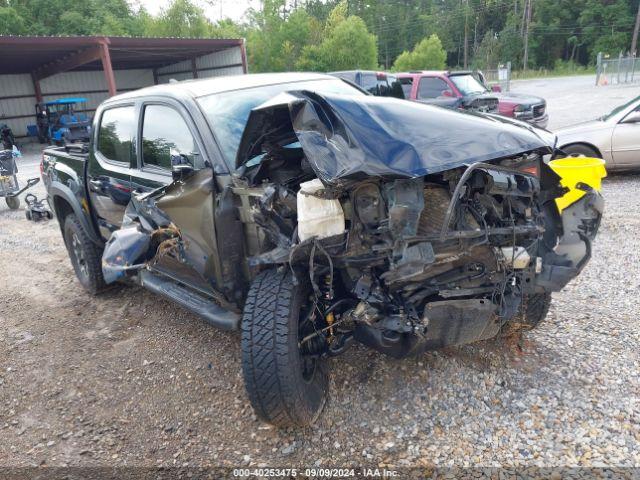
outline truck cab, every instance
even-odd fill
[[[393,74],[385,72],[358,70],[342,71],[331,72],[328,74],[347,81],[354,84],[374,96],[394,97],[396,98],[405,99],[405,95],[402,87],[397,77]]]
[[[498,100],[495,95],[480,89],[476,91],[467,91],[461,88],[453,79],[455,75],[447,71],[418,71],[420,72],[401,73],[397,75],[402,87],[406,98],[417,102],[431,104],[449,108],[455,108],[486,113],[498,113]]]
[[[546,101],[542,98],[526,94],[506,92],[489,89],[483,80],[484,76],[481,72],[461,71],[454,72],[448,71],[420,71],[416,72],[398,74],[406,98],[423,103],[433,104],[449,108],[456,108],[484,113],[494,113],[526,122],[541,128],[546,128],[549,119],[546,106]]]

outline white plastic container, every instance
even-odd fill
[[[521,246],[516,246],[514,251],[514,247],[501,247],[496,250],[500,250],[503,256],[506,265],[510,265],[513,260],[513,265],[510,266],[514,269],[524,269],[528,267],[531,259],[529,254],[525,248]]]
[[[324,238],[344,233],[345,227],[345,222],[344,213],[338,199],[325,199],[310,195],[305,195],[305,193],[314,193],[324,189],[324,186],[318,178],[310,181],[302,183],[297,198],[298,236],[301,242],[313,237]]]

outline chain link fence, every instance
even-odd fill
[[[482,73],[484,77],[484,83],[490,88],[495,85],[499,85],[502,91],[507,92],[510,90],[511,74],[511,62],[507,62],[504,64],[498,65],[498,67],[494,69],[483,69]]]
[[[615,84],[623,84],[627,83],[640,82],[640,59],[633,56],[620,54],[617,58],[610,58],[602,53],[599,53],[597,57],[596,78],[596,86]]]

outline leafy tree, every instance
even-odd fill
[[[363,20],[356,16],[346,16],[346,2],[344,1],[336,6],[329,16],[323,30],[324,38],[319,45],[311,44],[306,46],[302,51],[302,55],[296,66],[299,70],[322,71],[329,71],[355,69],[377,69],[377,59],[378,55],[376,41],[376,37],[368,32],[367,27]]]
[[[397,69],[443,67],[440,49],[433,48],[438,54],[416,51],[424,40],[436,35],[445,54],[444,64],[458,66],[463,63],[465,40],[471,64],[483,68],[494,68],[496,63],[511,61],[514,66],[521,66],[524,49],[524,13],[526,0],[261,0],[259,10],[250,10],[247,21],[241,24],[228,20],[212,23],[193,0],[174,0],[157,16],[152,16],[143,8],[132,8],[129,0],[0,0],[0,34],[23,35],[109,35],[197,37],[205,38],[246,37],[249,63],[251,71],[322,70],[349,68],[388,68],[392,65]],[[529,61],[531,67],[553,67],[567,62],[584,65],[594,62],[599,50],[614,56],[622,50],[628,50],[639,0],[532,0],[533,9],[529,33]],[[208,0],[209,4],[223,0]]]
[[[211,25],[210,32],[210,36],[213,38],[244,38],[246,35],[246,29],[242,26],[229,19],[224,19],[213,25]]]
[[[203,10],[189,0],[174,0],[168,9],[163,11],[157,19],[148,23],[144,34],[150,36],[173,37],[188,37],[197,38],[208,37],[210,33],[210,23],[206,17]]]
[[[599,51],[612,55],[616,55],[620,52],[629,50],[631,42],[631,36],[629,26],[633,25],[635,18],[634,12],[630,8],[629,2],[625,0],[617,0],[609,2],[604,2],[597,0],[586,0],[584,7],[581,11],[579,18],[579,23],[586,38],[585,46],[591,58],[595,58]]]
[[[16,33],[35,35],[102,35],[106,34],[131,35],[140,35],[139,21],[126,0],[12,0],[7,3],[22,20],[25,31]]]
[[[312,18],[302,9],[296,10],[286,17],[285,0],[265,0],[261,11],[250,11],[250,28],[247,35],[247,46],[250,68],[253,72],[282,71],[292,68],[296,57],[300,55],[302,49],[307,43],[313,27]]]
[[[474,57],[473,65],[477,68],[495,68],[500,62],[500,42],[496,34],[491,29],[485,34],[476,51]]]
[[[423,70],[440,70],[445,68],[447,55],[438,36],[435,34],[421,40],[415,47],[413,51],[409,52],[406,51],[399,55],[392,68],[396,71]]]
[[[24,20],[13,7],[0,7],[0,35],[22,35],[27,33],[26,25]]]

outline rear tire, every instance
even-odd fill
[[[26,210],[25,211],[25,216],[28,221],[31,221],[32,219],[32,214],[30,210],[28,209]]]
[[[272,269],[260,273],[253,281],[246,300],[242,322],[242,364],[245,383],[249,398],[256,413],[262,420],[281,427],[292,426],[308,426],[318,418],[326,402],[328,390],[328,378],[325,360],[321,357],[315,358],[303,356],[299,348],[299,317],[308,305],[309,289],[307,284],[294,285],[291,272]]]
[[[547,316],[551,302],[551,293],[545,293],[543,294],[536,294],[524,296],[517,315],[504,326],[503,330],[503,334],[507,336],[526,331],[534,330]]]
[[[106,287],[102,272],[101,264],[102,250],[94,243],[93,243],[74,214],[70,214],[65,217],[63,231],[65,244],[67,248],[71,262],[77,277],[85,290],[94,296]]]
[[[20,205],[20,201],[19,197],[15,196],[11,197],[6,197],[5,199],[8,207],[13,210],[17,210],[18,209]]]
[[[572,156],[583,156],[593,158],[601,158],[601,156],[596,150],[589,146],[582,144],[574,144],[566,147],[562,149],[567,155]]]

